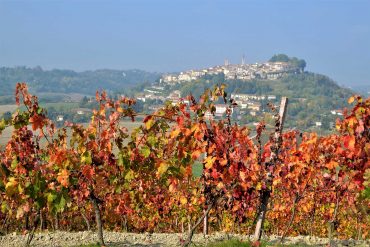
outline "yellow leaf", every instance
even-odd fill
[[[130,169],[125,176],[125,180],[131,181],[134,177],[134,173],[133,170]]]
[[[348,101],[349,104],[353,103],[355,99],[354,96],[353,96],[349,98]]]
[[[282,179],[275,179],[273,182],[273,186],[275,186],[279,184],[281,180]]]
[[[209,156],[205,159],[204,163],[205,161],[205,168],[209,169],[213,167],[213,165],[217,158],[215,157]]]
[[[23,207],[19,207],[17,210],[16,217],[18,219],[22,218],[24,214],[24,212]]]
[[[81,163],[86,164],[91,164],[92,162],[92,158],[90,152],[85,152],[81,157]]]
[[[8,182],[6,183],[5,190],[6,188],[6,193],[8,196],[12,196],[13,194],[17,193],[18,185],[17,187],[18,183],[14,177],[10,177]]]
[[[368,156],[369,155],[370,157],[370,143],[366,143],[365,146],[365,148],[364,149]]]
[[[216,188],[219,190],[223,189],[225,187],[223,183],[221,182],[218,183]]]
[[[185,196],[181,196],[180,199],[180,203],[184,205],[185,204],[188,202],[187,198]]]
[[[158,168],[158,174],[161,176],[162,175],[166,172],[168,168],[168,164],[167,164],[163,162],[161,163],[160,164]]]
[[[21,185],[22,184],[18,184],[18,190],[21,195],[24,191],[24,190]]]
[[[333,214],[335,210],[332,206],[329,210],[329,213],[332,214]]]
[[[256,187],[257,192],[258,191],[262,189],[262,184],[260,183],[258,183]]]
[[[196,124],[192,126],[191,131],[194,132],[198,130],[199,130],[199,128],[198,124]]]
[[[2,213],[6,213],[8,211],[9,207],[6,201],[3,201],[1,205],[1,211]]]
[[[152,118],[148,120],[145,124],[146,129],[148,130],[154,125],[154,121]]]
[[[179,128],[175,128],[177,129],[174,129],[171,133],[170,137],[172,138],[176,138],[180,133],[181,132]]]

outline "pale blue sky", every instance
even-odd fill
[[[33,67],[39,65],[46,69],[57,68],[73,69],[78,71],[101,68],[126,69],[135,68],[159,72],[183,70],[220,64],[227,58],[233,63],[239,63],[242,55],[245,54],[247,62],[259,62],[267,60],[275,53],[283,53],[305,59],[308,65],[308,70],[329,75],[340,84],[353,85],[370,85],[370,0],[326,1],[266,1],[228,0],[222,1],[212,0],[180,0],[84,1],[80,0],[8,1],[0,0],[0,66],[11,66],[24,65]]]

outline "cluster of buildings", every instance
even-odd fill
[[[68,114],[70,114],[80,116],[91,116],[92,112],[92,110],[88,108],[77,108],[69,111]],[[56,116],[56,121],[59,122],[64,122],[65,120],[65,115],[68,113],[66,112],[59,112],[55,113],[59,115]]]
[[[287,74],[296,73],[302,73],[303,69],[291,63],[287,62],[270,62],[249,64],[245,64],[243,58],[241,64],[231,64],[226,60],[224,65],[211,67],[209,68],[197,70],[191,70],[179,73],[180,74],[167,74],[161,77],[161,82],[168,84],[173,84],[192,81],[207,75],[217,75],[223,73],[226,79],[234,80],[235,79],[241,80],[262,79],[274,80],[278,79]]]
[[[138,100],[145,102],[148,100],[154,100],[162,102],[164,102],[168,100],[172,102],[174,104],[180,101],[181,100],[186,103],[188,103],[188,101],[186,100],[182,100],[181,97],[181,93],[179,90],[175,90],[171,92],[170,92],[168,96],[163,96],[163,92],[164,88],[159,86],[153,86],[150,88],[146,89],[145,88],[143,93],[139,94],[136,98]]]
[[[243,94],[231,94],[231,98],[233,98],[237,104],[237,114],[239,115],[247,113],[255,117],[262,109],[262,100],[272,101],[276,101],[277,97],[274,95],[265,95]],[[143,102],[147,102],[149,99],[154,100],[161,101],[157,104],[153,104],[148,107],[149,110],[153,111],[157,110],[163,106],[162,102],[164,102],[168,100],[175,104],[181,101],[186,104],[190,104],[188,100],[181,98],[181,94],[179,90],[175,90],[169,93],[168,96],[163,96],[162,92],[163,88],[159,86],[154,86],[148,89],[145,89],[144,93],[140,94],[137,99]],[[211,119],[215,117],[220,117],[225,114],[227,109],[227,105],[223,104],[215,104],[215,114],[206,113],[206,118]]]
[[[231,98],[235,100],[235,103],[237,103],[239,108],[242,112],[248,110],[249,114],[253,116],[257,116],[257,112],[261,111],[262,105],[261,101],[265,100],[270,101],[276,101],[276,99],[277,99],[275,95],[263,95],[243,94],[231,94]]]

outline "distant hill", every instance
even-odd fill
[[[332,129],[336,118],[342,116],[337,114],[342,107],[347,107],[347,99],[355,93],[350,89],[341,87],[334,81],[327,76],[309,72],[294,73],[285,75],[275,80],[261,79],[242,80],[226,79],[224,74],[206,75],[198,79],[186,82],[169,85],[157,83],[162,74],[147,72],[140,70],[100,70],[80,72],[69,70],[44,70],[39,67],[34,68],[20,67],[10,68],[0,67],[0,104],[10,104],[14,102],[14,91],[15,83],[21,81],[27,82],[31,92],[37,95],[44,102],[80,102],[84,95],[94,95],[96,91],[104,89],[110,93],[123,93],[131,96],[145,93],[144,89],[150,87],[154,81],[163,88],[162,97],[166,97],[174,90],[180,90],[182,97],[191,94],[198,98],[207,88],[211,88],[215,85],[223,83],[227,84],[226,92],[230,93],[261,95],[272,95],[276,96],[275,104],[283,96],[289,97],[289,104],[286,125],[292,127],[308,130],[318,122],[322,122],[322,129]],[[260,120],[260,116],[253,116],[247,113],[240,119],[246,123],[251,123]],[[262,107],[259,115],[269,112],[267,105],[268,100],[258,102]],[[150,106],[159,102],[149,100],[146,104]]]
[[[315,99],[319,97],[323,97],[332,100],[326,104],[339,107],[338,104],[343,105],[342,101],[354,93],[353,91],[347,88],[342,88],[334,81],[327,76],[310,72],[304,72],[306,73],[288,75],[276,80],[263,80],[257,79],[244,81],[240,80],[226,80],[222,74],[214,76],[205,77],[188,83],[184,83],[176,85],[173,88],[179,89],[182,93],[184,95],[191,93],[196,96],[201,95],[205,88],[218,84],[223,83],[227,84],[227,91],[231,93],[256,94],[257,95],[269,94],[279,96],[287,96],[291,98],[298,98]]]
[[[36,93],[65,93],[63,94],[75,93],[87,95],[93,95],[98,90],[103,89],[109,92],[118,91],[123,91],[136,85],[155,81],[162,75],[158,73],[153,73],[135,69],[129,70],[118,70],[104,69],[91,71],[77,72],[70,70],[61,70],[57,69],[51,70],[44,70],[40,67],[33,68],[23,67],[24,66],[12,68],[0,67],[0,96],[9,95],[14,95],[15,82],[27,82],[31,92]]]
[[[205,88],[210,88],[217,84],[226,83],[226,92],[230,93],[261,95],[275,95],[278,101],[283,95],[289,97],[289,102],[287,122],[288,125],[297,127],[301,129],[306,129],[318,122],[322,122],[323,128],[330,129],[338,116],[332,114],[332,110],[338,110],[348,106],[347,99],[355,93],[350,89],[341,87],[334,81],[327,76],[310,72],[286,75],[279,79],[275,80],[266,80],[256,79],[244,81],[240,80],[228,80],[221,74],[211,76],[207,76],[190,82],[173,85],[170,90],[180,90],[182,95],[192,94],[197,97],[202,94]],[[262,108],[268,111],[266,107],[267,100],[262,103]],[[247,121],[251,121],[255,118],[249,117]]]

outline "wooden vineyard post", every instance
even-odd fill
[[[278,153],[280,148],[281,142],[281,136],[286,113],[286,110],[288,102],[288,97],[282,97],[277,122],[276,120],[275,131],[273,141],[274,142],[271,147],[271,153],[269,161],[265,165],[267,171],[270,166],[275,166],[278,158]],[[254,241],[259,241],[261,238],[263,227],[264,222],[268,207],[271,191],[272,181],[273,177],[270,171],[265,178],[266,188],[261,191],[261,201],[255,230],[254,237]]]
[[[206,211],[204,208],[203,212],[204,216],[203,223],[203,235],[208,235],[208,214],[206,214],[207,209]],[[204,171],[205,167],[203,163],[203,165],[202,174],[203,172],[202,176],[204,175]],[[205,159],[207,157],[207,153],[205,153],[204,156]],[[207,146],[209,146],[209,140],[207,143]],[[205,193],[204,196],[206,196]]]
[[[206,214],[206,210],[203,210],[203,214],[205,214],[204,218],[203,227],[203,233],[204,235],[208,235],[208,214]]]

